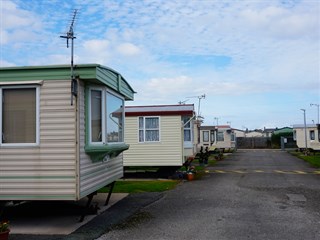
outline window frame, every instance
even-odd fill
[[[114,142],[108,142],[107,139],[107,134],[105,135],[106,143],[109,144],[115,144],[124,143],[124,131],[125,125],[124,127],[125,121],[125,99],[121,96],[115,92],[108,88],[106,88],[106,91],[104,95],[105,97],[105,103],[107,103],[107,95],[108,93],[122,100],[122,108],[123,106],[122,113],[122,129],[121,134],[122,132],[122,138],[121,136],[122,141]],[[105,131],[106,134],[107,128],[108,127],[106,121],[108,116],[105,115],[105,121],[104,121],[106,126]],[[107,111],[107,104],[104,109],[105,109],[105,114]]]
[[[231,142],[235,142],[236,140],[236,135],[233,131],[230,135]]]
[[[138,143],[157,143],[161,142],[161,130],[160,128],[161,124],[161,120],[160,116],[138,116],[137,120],[138,128]],[[157,131],[158,129],[159,134],[159,138],[158,141],[146,141],[146,132],[145,123],[147,118],[158,118],[159,125]],[[140,118],[143,118],[143,129],[140,128],[139,124]],[[141,129],[143,132],[143,141],[140,141],[140,133]],[[151,129],[154,130],[156,129]],[[148,130],[150,130],[149,128]]]
[[[96,86],[89,86],[88,89],[88,108],[87,106],[88,112],[88,144],[92,146],[99,146],[108,144],[108,145],[125,143],[124,142],[124,119],[125,115],[124,108],[125,100],[123,97],[106,87]],[[107,98],[107,94],[110,94],[117,98],[118,98],[122,101],[123,105],[122,116],[122,132],[121,130],[122,138],[121,136],[122,141],[114,142],[108,142],[107,139],[107,132],[106,132],[108,128],[107,123],[107,115],[106,117],[108,104],[106,100]],[[92,120],[91,103],[91,91],[101,91],[101,102],[102,100],[101,107],[101,112],[102,110],[101,117],[102,118],[101,125],[101,131],[102,129],[101,137],[101,141],[99,142],[93,142],[92,139],[92,125],[91,118]]]
[[[217,131],[217,142],[224,142],[225,140],[224,131]],[[219,132],[222,136],[222,141],[219,137]]]
[[[193,124],[192,126],[193,121],[191,120],[193,117],[186,116],[182,116],[183,131],[183,135],[184,143],[189,144],[187,143],[192,143],[193,141],[193,136],[192,132],[194,131],[192,131],[193,127],[192,129]],[[190,140],[185,140],[184,135],[185,137],[184,133],[185,131],[189,131],[190,133]],[[186,123],[188,122],[189,126],[188,128],[186,124]]]
[[[309,137],[310,141],[315,141],[315,130],[309,130]]]
[[[210,131],[208,130],[204,130],[202,136],[202,141],[205,142],[209,142],[210,140]],[[205,138],[205,134],[207,134],[206,138],[207,136],[206,140]]]
[[[33,85],[4,85],[0,86],[0,138],[0,147],[30,147],[39,146],[40,142],[40,86],[32,84]],[[36,117],[35,115],[36,126],[35,131],[36,129],[36,141],[33,143],[3,143],[3,135],[2,137],[3,131],[3,90],[6,89],[29,89],[31,88],[35,89],[36,101]]]

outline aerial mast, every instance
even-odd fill
[[[199,120],[200,114],[200,105],[201,99],[205,99],[206,95],[204,94],[199,96],[195,96],[187,97],[188,98],[198,98],[198,111],[197,120]]]
[[[76,38],[74,35],[74,26],[78,10],[76,8],[73,13],[70,25],[68,32],[64,36],[60,36],[61,38],[65,38],[67,41],[67,48],[69,48],[69,40],[71,40],[71,105],[73,105],[73,97],[75,97],[77,96],[78,88],[78,84],[74,74],[74,60],[73,62],[74,56],[74,39]]]

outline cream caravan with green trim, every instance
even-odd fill
[[[124,101],[133,99],[134,91],[124,78],[114,70],[97,64],[76,65],[74,71],[78,88],[71,105],[71,92],[70,67],[66,65],[25,67],[16,67],[0,68],[0,126],[0,200],[78,200],[115,181],[123,176],[123,161],[122,152],[128,149],[128,145],[124,141]]]

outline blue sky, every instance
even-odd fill
[[[121,73],[137,93],[133,102],[126,105],[176,104],[180,101],[194,102],[197,112],[198,98],[187,98],[205,94],[206,98],[201,100],[201,114],[204,118],[204,125],[215,125],[217,117],[220,125],[231,121],[232,127],[242,129],[246,128],[283,127],[303,122],[303,112],[299,109],[306,108],[307,122],[317,121],[317,108],[309,104],[320,104],[320,2],[316,0],[221,1],[215,0],[170,0],[123,1],[115,0],[27,0],[0,0],[0,67],[19,66],[65,64],[70,64],[70,49],[66,49],[66,41],[58,37],[67,32],[73,9],[80,9],[75,27],[75,64],[86,63],[98,63],[112,68]]]

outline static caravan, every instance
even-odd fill
[[[130,149],[124,153],[124,166],[149,166],[156,167],[163,166],[168,167],[181,166],[184,164],[186,157],[195,155],[196,147],[194,140],[194,127],[195,125],[194,104],[185,104],[183,105],[167,105],[145,106],[129,106],[125,107],[125,142],[130,145]]]
[[[297,125],[293,125],[293,136],[299,149],[304,149],[306,148],[316,150],[320,150],[320,124],[307,124],[305,129],[305,124],[295,124]]]
[[[2,99],[0,106],[0,201],[19,200],[78,200],[115,181],[123,176],[123,157],[122,152],[130,147],[124,141],[123,131],[124,119],[124,101],[133,99],[134,91],[123,77],[112,69],[96,64],[88,64],[86,65],[77,65],[74,70],[75,76],[73,87],[73,94],[70,93],[70,67],[66,65],[0,68],[0,99]]]
[[[204,148],[208,147],[210,152],[216,150],[214,149],[228,150],[232,150],[234,149],[236,145],[236,141],[235,134],[233,130],[230,126],[226,125],[222,125],[218,126],[201,126],[200,129],[200,141],[199,145],[203,147]]]

